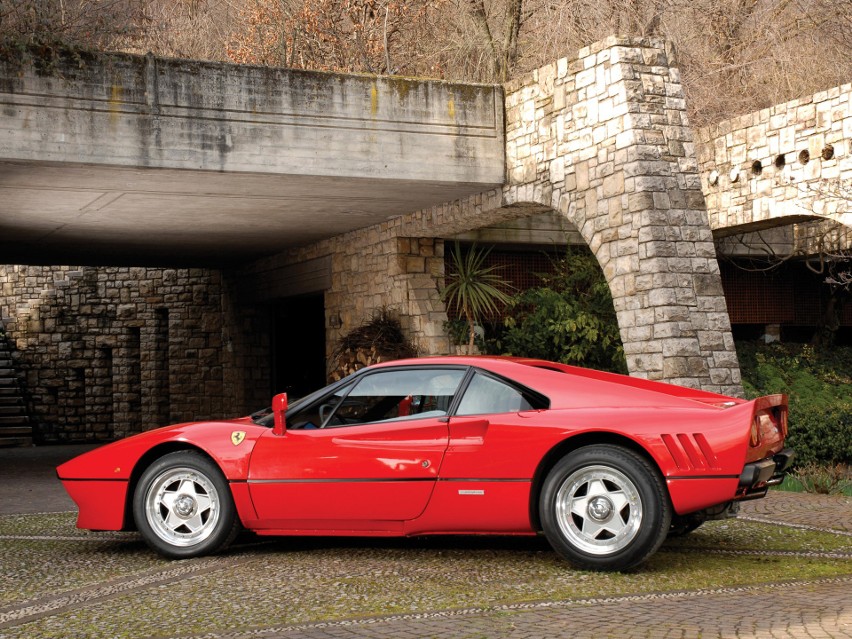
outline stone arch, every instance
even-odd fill
[[[575,225],[597,258],[611,289],[630,373],[729,394],[741,394],[740,375],[710,227],[698,176],[691,131],[686,122],[684,101],[677,70],[671,67],[665,43],[659,40],[611,38],[580,51],[577,59],[562,59],[506,85],[507,184],[502,190],[502,206],[551,206]]]

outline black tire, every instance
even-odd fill
[[[189,558],[223,551],[233,540],[241,529],[229,486],[219,468],[208,458],[194,451],[179,451],[164,455],[151,464],[142,474],[136,486],[133,497],[133,514],[136,525],[147,544],[162,555],[171,558]]]
[[[612,445],[592,445],[572,451],[558,462],[546,476],[539,502],[541,523],[546,537],[554,550],[578,568],[601,571],[619,571],[635,567],[651,556],[665,539],[670,528],[671,508],[664,482],[657,469],[645,458],[628,449]]]

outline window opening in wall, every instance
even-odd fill
[[[763,168],[761,160],[757,160],[752,163],[751,171],[754,176],[761,176]]]
[[[92,360],[91,366],[88,370],[80,369],[75,369],[75,375],[84,385],[82,392],[84,398],[85,414],[85,429],[87,436],[93,435],[98,440],[109,439],[115,437],[114,418],[114,399],[117,389],[114,378],[114,364],[113,349],[109,347],[96,348]]]
[[[822,151],[821,156],[823,160],[831,160],[834,156],[834,148],[832,144],[827,144]]]
[[[786,162],[785,156],[784,154],[780,154],[775,158],[774,165],[777,169],[781,169],[785,166]]]
[[[808,163],[810,159],[810,155],[808,150],[802,150],[799,154],[798,156],[798,160],[800,164],[804,165]]]
[[[128,424],[131,432],[138,432],[141,428],[141,384],[142,380],[141,369],[141,329],[137,327],[129,327],[127,337],[127,348],[126,352],[127,372],[126,403]]]
[[[153,417],[157,425],[164,425],[170,422],[170,415],[169,342],[169,310],[165,308],[156,308],[155,313],[153,367],[153,378],[152,397],[154,406]]]
[[[276,300],[271,306],[272,324],[272,360],[271,364],[272,378],[271,393],[286,392],[290,395],[291,400],[304,395],[323,386],[326,382],[326,338],[324,293],[315,293],[307,295],[295,296]]]

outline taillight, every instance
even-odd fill
[[[756,447],[760,445],[771,446],[778,442],[782,442],[787,435],[788,423],[788,411],[787,396],[778,394],[757,398],[754,402],[754,413],[751,421],[749,442],[751,447]]]
[[[750,447],[755,447],[759,445],[760,439],[760,424],[758,416],[754,416],[751,423],[750,438]]]

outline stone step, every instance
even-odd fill
[[[33,445],[32,437],[22,436],[13,436],[7,437],[0,435],[0,448],[23,447],[29,447]]]
[[[0,436],[25,436],[32,437],[32,428],[29,426],[19,426],[15,427],[0,427]]]
[[[1,429],[7,426],[24,426],[29,424],[29,417],[25,415],[9,416],[4,416],[0,415],[0,429]]]
[[[0,416],[26,416],[25,410],[24,406],[19,404],[15,405],[5,405],[0,402]]]
[[[0,388],[5,387],[12,387],[17,388],[18,381],[16,377],[4,377],[0,376]]]
[[[0,397],[15,397],[15,398],[19,397],[19,391],[17,385],[10,385],[7,387],[0,387]]]
[[[5,406],[23,406],[24,403],[21,397],[16,393],[0,393],[0,407]],[[8,391],[10,389],[4,389]]]

